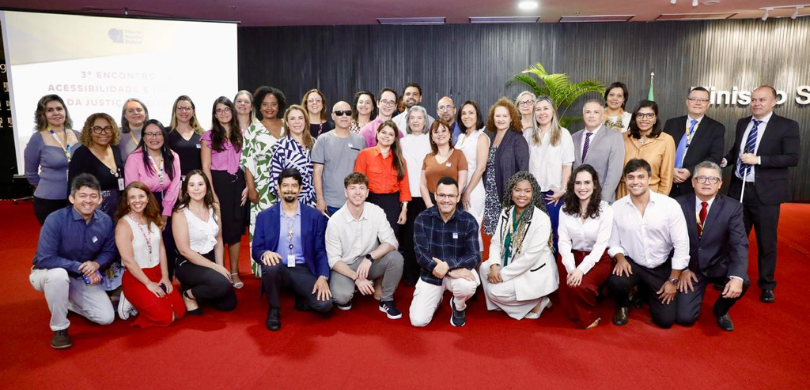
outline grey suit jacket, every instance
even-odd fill
[[[585,129],[580,130],[572,136],[575,150],[575,160],[573,166],[573,170],[584,163],[592,166],[597,173],[602,187],[602,199],[612,204],[615,200],[615,192],[621,178],[623,170],[625,154],[625,148],[622,134],[614,130],[609,129],[602,125],[590,141],[588,153],[584,162],[582,160],[582,145]]]

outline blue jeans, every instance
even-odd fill
[[[553,191],[548,191],[542,193],[551,222],[552,228],[554,253],[555,259],[558,252],[558,233],[559,211],[562,206],[563,202],[562,198],[554,205],[553,201],[546,200],[546,197],[553,195]]]

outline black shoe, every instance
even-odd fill
[[[404,284],[407,287],[413,287],[417,284],[418,280],[418,278],[414,278],[416,279],[405,279]]]
[[[379,305],[379,310],[386,313],[389,319],[401,319],[402,315],[401,311],[397,308],[393,301],[381,301]]]
[[[774,291],[770,289],[765,289],[767,290],[763,290],[760,297],[760,301],[764,302],[765,303],[774,303],[775,300]]]
[[[716,318],[717,323],[720,328],[726,331],[730,332],[734,330],[734,326],[727,312],[725,315],[717,317]]]
[[[717,283],[713,283],[713,288],[718,291],[723,291],[725,289],[725,285]]]
[[[302,297],[296,296],[295,299],[295,303],[294,307],[296,311],[307,312],[313,311],[312,307],[306,299]]]
[[[339,310],[346,311],[350,310],[352,307],[352,301],[350,300],[345,304],[341,305],[336,303],[336,306]]]
[[[72,342],[68,334],[68,329],[63,329],[65,330],[54,331],[54,334],[51,343],[52,348],[57,349],[64,349],[72,347]]]
[[[463,327],[466,323],[466,315],[465,311],[461,311],[456,309],[454,302],[454,298],[450,298],[450,305],[452,312],[450,322],[452,326],[457,327]]]
[[[281,325],[280,318],[280,310],[275,308],[271,308],[268,313],[268,316],[266,322],[266,327],[271,331],[276,331],[280,330]]]
[[[614,325],[618,326],[622,326],[627,324],[628,320],[628,315],[630,311],[630,307],[618,307],[616,310],[612,320]]]

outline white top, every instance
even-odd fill
[[[763,118],[762,123],[757,128],[757,137],[753,153],[757,155],[758,148],[760,144],[768,123],[774,113],[772,112]],[[738,156],[740,156],[745,153],[745,146],[751,130],[752,130],[755,118],[752,117],[752,119],[747,126],[742,138]],[[756,165],[752,165],[749,170],[745,178],[745,182],[755,182]],[[734,175],[743,181],[743,177],[739,176],[739,167],[735,166]],[[735,162],[727,162],[730,163],[737,163]]]
[[[558,245],[563,264],[569,274],[577,268],[584,274],[588,273],[601,258],[608,246],[613,223],[613,209],[604,199],[600,204],[598,219],[588,218],[584,221],[577,215],[570,215],[564,212],[562,206],[559,211]],[[579,266],[575,266],[575,261],[572,250],[591,252],[583,260]]]
[[[535,144],[533,136],[534,129],[524,130],[523,134],[528,144],[530,153],[529,162],[529,170],[535,177],[543,192],[549,191],[553,188],[561,189],[565,188],[566,183],[562,183],[562,165],[572,165],[575,159],[573,139],[567,129],[561,127],[561,138],[559,144],[555,146],[550,145],[551,131],[547,131],[541,140],[540,145]]]
[[[407,134],[400,140],[400,144],[402,151],[402,156],[406,163],[409,181],[410,191],[412,198],[421,198],[420,188],[421,172],[424,160],[427,154],[432,153],[428,134],[423,133],[419,135]]]
[[[687,268],[689,261],[689,240],[686,222],[682,209],[676,200],[665,195],[659,194],[653,191],[649,191],[650,199],[643,216],[635,206],[630,199],[630,195],[625,196],[613,203],[614,217],[608,252],[611,257],[621,253],[630,258],[637,264],[649,268],[654,268],[666,262],[670,253],[674,248],[674,254],[672,258],[672,269],[681,270]]]
[[[382,243],[390,243],[396,250],[398,242],[383,210],[377,205],[366,202],[359,220],[355,220],[351,213],[345,205],[333,214],[328,223],[325,235],[325,243],[330,269],[339,261],[343,261],[347,264],[353,264],[378,247]]]
[[[477,167],[477,157],[478,147],[477,147],[479,138],[483,133],[483,129],[472,132],[468,137],[465,133],[461,133],[458,137],[455,145],[455,149],[461,150],[465,156],[467,161],[468,167],[467,183],[464,184],[462,191],[467,187],[472,179],[473,174]],[[479,181],[479,185],[482,185],[483,180]],[[482,164],[486,164],[485,160]]]
[[[189,236],[189,245],[192,250],[200,254],[207,254],[213,250],[217,242],[216,238],[219,231],[219,227],[215,219],[213,208],[209,208],[208,221],[203,221],[187,208],[182,208],[187,221]]]
[[[133,248],[133,257],[136,263],[143,269],[148,269],[159,265],[160,261],[159,256],[159,251],[161,239],[161,230],[153,221],[147,229],[147,224],[141,225],[127,215],[123,217],[129,224],[132,230],[133,236],[132,246]],[[148,235],[152,250],[150,256],[149,247],[144,234]]]

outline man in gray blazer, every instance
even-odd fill
[[[615,202],[615,192],[622,176],[625,154],[624,142],[621,133],[607,128],[603,125],[604,119],[604,111],[603,106],[598,100],[588,100],[583,107],[583,119],[586,127],[573,135],[575,154],[574,169],[583,164],[590,164],[597,172],[602,188],[602,199],[610,203]]]

